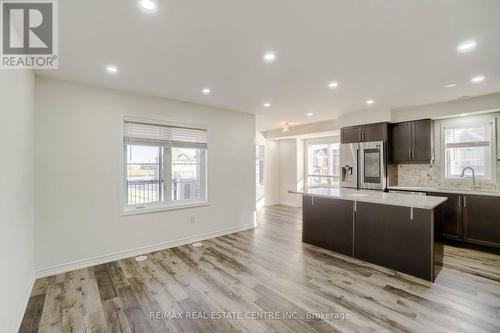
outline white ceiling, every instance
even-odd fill
[[[449,100],[464,95],[474,96],[500,91],[500,0],[250,0],[160,0],[158,13],[148,15],[138,9],[137,0],[86,0],[82,1],[59,1],[59,20],[60,69],[41,74],[107,87],[160,96],[257,114],[259,130],[279,127],[279,122],[304,123],[336,118],[342,114],[368,108],[364,101],[370,98],[375,99],[373,110]],[[478,48],[472,53],[458,55],[456,48],[459,42],[472,38],[478,42]],[[264,64],[261,57],[266,50],[275,50],[278,60],[273,64]],[[480,84],[470,84],[469,79],[476,74],[485,74],[486,80]],[[117,75],[107,74],[104,69],[107,64],[115,64],[120,70]],[[327,89],[330,80],[339,80],[340,86],[334,91]],[[213,93],[205,97],[200,90],[207,85]],[[459,83],[456,88],[443,88],[449,82]],[[273,103],[269,109],[261,105],[266,101]],[[305,116],[309,112],[315,113],[313,117]]]

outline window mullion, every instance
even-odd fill
[[[172,202],[172,149],[169,147],[164,147],[164,158],[163,162],[164,178],[164,203],[168,204]]]
[[[200,199],[205,200],[206,200],[208,195],[208,190],[206,180],[208,170],[207,165],[206,156],[207,158],[207,150],[203,149],[200,149],[200,158],[199,162],[200,174],[200,183],[201,195],[204,196]]]

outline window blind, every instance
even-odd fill
[[[185,127],[175,124],[154,124],[129,121],[124,121],[124,143],[127,144],[151,146],[178,147],[183,148],[207,148],[207,130],[205,129]]]
[[[465,126],[464,125],[450,128],[445,128],[445,148],[462,148],[481,147],[485,147],[490,146],[491,136],[491,124],[488,124]]]

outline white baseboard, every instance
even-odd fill
[[[245,225],[223,229],[195,236],[159,243],[134,249],[121,251],[116,253],[90,258],[67,263],[44,268],[36,270],[35,274],[36,278],[40,278],[76,270],[110,262],[162,250],[169,248],[180,246],[213,238],[237,232],[248,230],[256,227],[257,225],[253,223]]]

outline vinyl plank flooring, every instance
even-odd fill
[[[301,208],[278,205],[257,210],[258,228],[204,241],[202,247],[182,246],[148,254],[149,259],[139,263],[130,258],[36,280],[19,332],[148,332],[462,332],[500,332],[500,255],[446,245],[444,249],[444,268],[434,283],[303,243],[301,239]]]

